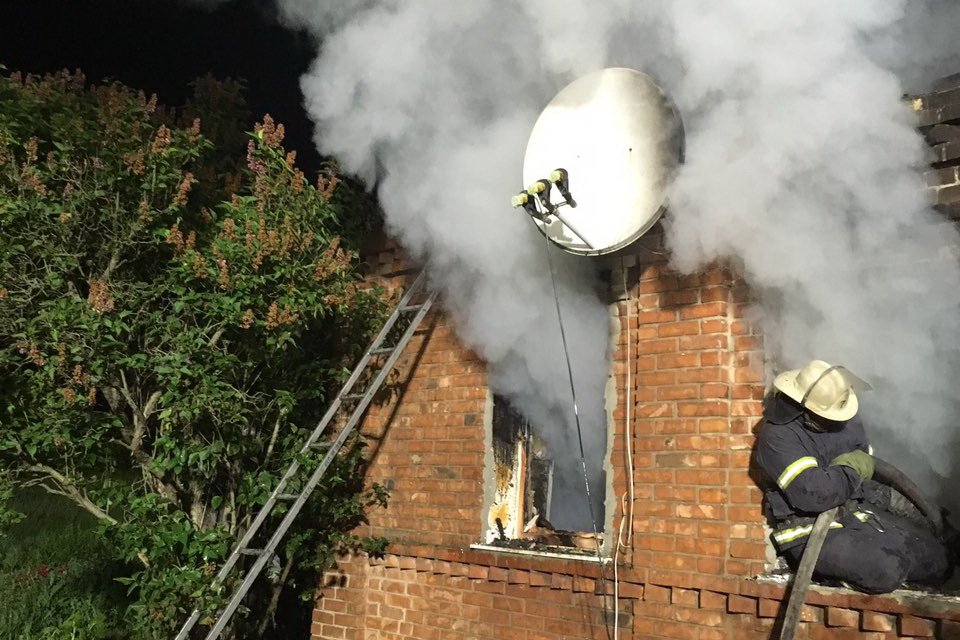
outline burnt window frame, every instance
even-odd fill
[[[487,447],[484,478],[485,491],[482,542],[474,547],[549,555],[571,556],[595,560],[608,552],[611,521],[609,514],[609,498],[612,488],[611,449],[614,427],[606,396],[604,400],[607,443],[602,460],[603,470],[602,481],[590,490],[602,492],[602,513],[596,513],[599,541],[593,531],[571,531],[555,528],[549,523],[554,467],[545,443],[536,432],[537,428],[516,411],[505,396],[489,391],[486,411]],[[497,515],[502,515],[508,510],[514,517],[498,526],[493,525]],[[539,488],[531,489],[531,471]],[[517,518],[516,513],[523,508],[523,518]],[[512,492],[515,500],[509,499]]]

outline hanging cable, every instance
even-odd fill
[[[620,500],[622,517],[618,529],[617,543],[614,555],[614,640],[619,640],[619,585],[618,562],[621,549],[627,550],[631,547],[634,497],[633,476],[632,433],[631,415],[632,399],[632,383],[631,374],[632,370],[631,351],[632,338],[631,325],[631,308],[632,304],[627,287],[626,265],[621,256],[621,271],[626,313],[626,349],[625,360],[626,366],[625,435],[628,473],[627,480],[629,496],[629,503],[626,499],[626,495],[622,495]],[[623,542],[623,533],[625,522],[627,526],[627,543]]]
[[[590,489],[588,474],[586,467],[585,454],[574,381],[572,373],[572,369],[559,300],[559,296],[553,264],[550,255],[549,239],[544,235],[546,243],[546,252],[554,295],[562,346],[567,370],[579,448],[580,460],[583,473],[585,489],[593,531],[599,544],[599,534]],[[598,543],[597,548],[599,558],[600,552]]]
[[[592,500],[586,463],[574,381],[572,373],[572,367],[567,344],[554,267],[550,254],[550,240],[544,232],[545,250],[550,273],[563,351],[567,370],[579,448],[581,466],[583,474],[585,491],[595,540],[601,583],[603,587],[603,596],[604,618],[607,619],[607,606],[605,565],[601,551],[600,536]],[[607,627],[608,638],[611,632]]]

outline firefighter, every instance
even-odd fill
[[[771,481],[764,500],[767,518],[774,524],[773,542],[794,568],[798,564],[817,514],[841,505],[837,518],[830,526],[815,569],[820,578],[841,581],[869,594],[893,591],[905,582],[937,586],[947,579],[952,566],[947,549],[928,526],[891,511],[891,489],[872,480],[874,461],[864,428],[857,414],[859,406],[855,386],[858,379],[841,367],[815,359],[801,369],[784,372],[774,380],[775,392],[767,401],[755,451],[757,464]]]

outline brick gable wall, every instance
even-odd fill
[[[607,504],[618,505],[607,537],[619,532],[629,481],[635,491],[628,546],[620,552],[616,568],[594,562],[476,550],[484,528],[485,421],[491,405],[483,361],[459,343],[442,312],[431,312],[406,350],[394,375],[361,427],[371,446],[368,478],[391,488],[389,508],[372,512],[365,532],[386,537],[392,542],[385,558],[345,557],[320,585],[312,630],[314,639],[541,640],[564,638],[612,638],[615,622],[622,639],[767,640],[774,631],[784,594],[783,585],[755,577],[766,572],[772,559],[760,507],[759,474],[749,466],[755,425],[759,422],[765,378],[762,334],[747,317],[749,290],[732,271],[716,264],[695,275],[680,276],[667,269],[661,233],[657,227],[624,255],[607,259],[610,309],[621,327],[614,339],[613,368],[616,400],[610,461],[614,496]],[[809,591],[798,639],[960,638],[960,602],[956,598],[901,591],[879,597],[816,586]],[[956,78],[939,92],[911,99],[919,127],[934,151],[926,178],[932,203],[947,219],[960,220],[959,154],[960,94]],[[370,278],[399,289],[413,270],[390,240],[368,255]],[[625,430],[628,396],[631,400],[629,448]]]
[[[385,558],[347,557],[323,579],[314,616],[313,638],[381,639],[410,638],[542,640],[560,638],[611,638],[615,618],[622,639],[736,640],[769,638],[783,597],[782,585],[753,579],[767,570],[770,559],[754,470],[749,467],[754,428],[759,421],[764,385],[762,337],[747,317],[749,291],[733,272],[717,264],[692,276],[677,276],[666,267],[661,232],[653,231],[627,256],[608,259],[611,313],[620,321],[612,360],[617,399],[611,460],[616,505],[627,492],[626,399],[630,396],[634,495],[631,544],[619,557],[616,583],[612,566],[588,561],[512,554],[471,548],[483,532],[484,419],[490,403],[482,360],[459,343],[441,312],[429,315],[404,354],[398,372],[362,426],[371,444],[369,478],[392,488],[389,508],[371,512],[368,531],[392,541]],[[902,594],[870,596],[816,586],[809,595],[798,638],[851,638],[960,637],[960,607],[946,599],[909,597]],[[395,247],[388,247],[372,258],[383,283],[397,287],[409,273]],[[623,510],[616,508],[612,531],[618,531]]]

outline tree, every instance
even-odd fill
[[[166,637],[179,623],[270,491],[384,316],[383,292],[364,286],[352,251],[367,221],[350,217],[351,196],[331,169],[311,185],[282,146],[283,127],[266,116],[249,137],[244,159],[230,160],[204,134],[203,120],[157,107],[155,100],[115,83],[86,89],[83,75],[63,73],[52,76],[0,78],[0,379],[0,500],[14,488],[36,486],[68,499],[93,514],[129,570],[123,578],[134,600],[127,621],[138,637]],[[337,545],[358,541],[348,532],[362,520],[365,506],[386,500],[382,488],[362,489],[359,442],[337,461],[278,557],[279,566],[246,623],[266,628],[284,588],[312,589],[317,567],[325,567]],[[209,79],[197,84],[206,93],[191,104],[237,104],[237,99],[214,100]],[[16,514],[0,506],[0,523],[16,520]],[[211,612],[219,601],[207,597],[201,605]],[[211,122],[231,122],[223,113],[210,115]]]

